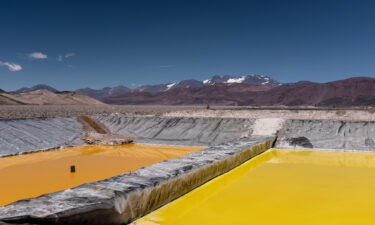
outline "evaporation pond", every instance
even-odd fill
[[[101,180],[169,159],[179,157],[203,149],[198,147],[164,146],[141,145],[131,144],[132,145],[114,146],[83,146],[15,156],[0,158],[0,206],[22,199],[34,197],[74,187],[86,183]],[[75,172],[71,172],[71,165],[75,165]]]
[[[288,225],[367,225],[374,224],[375,218],[375,153],[298,150],[271,149],[223,175],[216,178],[183,196],[136,221],[135,225]]]

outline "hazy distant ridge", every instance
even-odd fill
[[[296,106],[312,106],[335,107],[358,106],[375,106],[375,78],[363,77],[357,77],[324,83],[316,83],[307,81],[303,81],[295,83],[281,84],[269,77],[260,75],[251,75],[238,77],[228,76],[214,76],[211,78],[203,81],[191,80],[184,80],[180,82],[156,85],[145,85],[132,90],[124,86],[108,87],[98,90],[87,88],[76,90],[77,93],[101,100],[102,102],[110,104],[132,104],[179,105],[195,105],[199,104],[228,105],[260,105],[273,106],[277,105]],[[12,98],[6,93],[1,93],[1,104],[23,104],[19,98]],[[36,91],[24,92],[27,90],[34,90],[40,88],[56,91],[45,96],[52,94],[60,94],[57,90],[46,85],[38,85],[28,89],[23,87],[21,94],[33,93]],[[55,104],[47,102],[42,104]]]

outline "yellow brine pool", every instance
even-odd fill
[[[223,175],[207,183],[174,201],[136,221],[135,225],[369,225],[375,223],[375,153],[299,150],[271,149]]]
[[[15,156],[0,158],[0,206],[25,198],[29,198],[74,187],[86,183],[101,180],[172,158],[176,158],[203,149],[199,147],[161,146],[131,144],[122,146],[83,146]],[[74,168],[70,171],[72,165]]]

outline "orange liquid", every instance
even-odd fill
[[[204,148],[198,147],[165,146],[137,145],[133,144],[132,145],[116,146],[83,146],[22,155],[2,158],[0,158],[0,206],[2,206],[21,199],[36,197],[41,195],[75,187],[85,183],[97,181],[101,180],[137,169],[169,159],[179,157]],[[70,165],[75,165],[76,172],[70,173]]]

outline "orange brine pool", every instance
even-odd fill
[[[155,163],[189,154],[189,153],[203,149],[202,147],[166,146],[132,144],[121,146],[83,146],[15,156],[0,158],[0,206],[2,206],[21,199],[30,198],[74,187],[86,183],[105,179],[117,175],[144,167]],[[75,165],[75,172],[71,172],[70,166]]]

